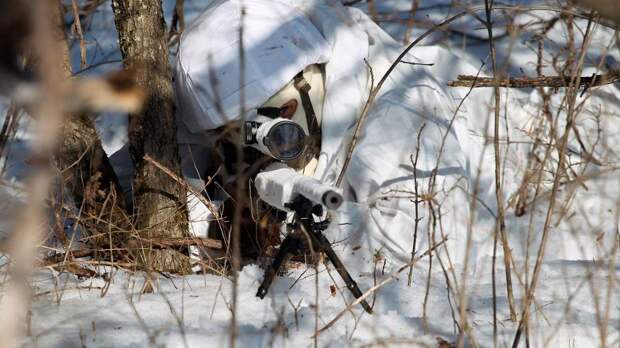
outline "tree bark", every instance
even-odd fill
[[[144,161],[144,156],[148,155],[180,176],[180,163],[177,148],[171,71],[168,61],[168,51],[166,30],[161,0],[113,0],[112,5],[124,66],[138,69],[137,83],[146,89],[148,95],[144,110],[141,114],[130,115],[129,128],[130,153],[136,169],[134,180],[134,200],[135,226],[141,238],[151,239],[159,237],[172,238],[188,237],[188,223],[185,188],[148,162]],[[148,245],[139,245],[139,254],[147,269],[183,273],[190,271],[188,258],[175,250],[155,249]]]
[[[63,138],[57,159],[66,187],[72,195],[78,208],[83,203],[87,192],[86,188],[89,183],[96,185],[97,189],[106,193],[113,190],[122,198],[122,192],[118,179],[104,150],[99,136],[95,128],[94,123],[87,115],[79,115],[66,120],[63,126]],[[125,208],[125,201],[121,198],[118,202],[120,207]]]

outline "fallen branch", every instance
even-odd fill
[[[168,247],[168,248],[184,246],[198,246],[211,249],[223,249],[222,241],[208,238],[192,237],[194,238],[160,238],[146,239],[140,238],[141,241],[161,247]],[[49,265],[72,261],[77,258],[88,257],[92,256],[96,251],[93,249],[83,249],[79,250],[72,250],[66,253],[61,253],[55,254],[46,258],[39,263],[40,266],[49,266]]]
[[[79,250],[71,250],[66,253],[58,253],[51,256],[47,257],[42,261],[40,263],[41,266],[48,266],[52,264],[60,263],[67,260],[72,260],[75,258],[79,258],[91,256],[95,253],[93,249],[81,249]]]
[[[554,76],[526,77],[517,77],[499,80],[496,82],[494,78],[490,77],[478,77],[470,75],[459,75],[456,80],[447,82],[449,87],[460,87],[477,88],[496,87],[496,83],[498,84],[497,87],[518,88],[532,88],[541,87],[562,88],[569,87],[571,82],[571,77]],[[620,82],[620,70],[611,70],[606,74],[593,75],[589,77],[581,77],[579,85],[587,88],[616,83]]]
[[[140,238],[140,240],[160,246],[165,247],[192,246],[198,246],[213,249],[223,249],[222,241],[208,238],[192,237],[194,238],[162,238],[144,239]]]
[[[96,260],[76,260],[74,261],[65,261],[53,264],[47,265],[45,266],[53,268],[61,267],[65,267],[68,265],[83,265],[106,266],[110,266],[118,268],[123,268],[129,270],[135,270],[139,265],[133,262],[123,262]],[[64,268],[69,272],[74,273],[71,269]]]

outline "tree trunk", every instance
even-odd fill
[[[113,190],[122,198],[122,192],[118,179],[104,150],[93,121],[87,115],[73,116],[63,124],[63,139],[57,160],[67,188],[75,200],[78,207],[83,203],[88,193],[86,189],[88,183],[95,184],[98,190],[105,192]],[[121,198],[118,203],[120,207],[125,208],[125,201]]]
[[[168,52],[166,31],[161,0],[112,0],[112,6],[121,50],[125,66],[139,70],[137,82],[149,93],[143,113],[136,115],[130,115],[129,128],[130,153],[136,169],[134,180],[134,200],[135,226],[142,238],[167,237],[187,237],[188,225],[185,188],[156,167],[144,161],[143,156],[148,155],[180,176],[180,162],[177,150],[171,70],[168,61]],[[140,259],[148,269],[184,273],[189,272],[189,261],[182,253],[166,249],[154,249],[148,245],[140,245]]]
[[[88,235],[101,235],[106,248],[109,247],[109,233],[115,233],[115,239],[126,238],[126,231],[131,227],[126,211],[126,204],[120,184],[111,164],[104,150],[93,121],[88,115],[74,115],[64,119],[62,132],[63,136],[55,159],[62,176],[64,187],[71,195],[77,207],[81,211],[80,222]],[[70,61],[70,54],[63,27],[63,15],[60,9],[61,4],[60,0],[54,0],[52,17],[56,19],[55,26],[57,30],[54,36],[58,39],[63,57],[63,70],[67,78],[72,75],[72,69]],[[98,247],[98,238],[92,239],[94,249]],[[110,223],[116,227],[112,232]]]

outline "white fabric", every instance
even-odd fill
[[[350,140],[351,132],[367,98],[370,86],[370,81],[367,67],[364,60],[369,55],[369,47],[368,38],[362,26],[350,16],[350,9],[342,6],[339,1],[305,0],[281,0],[295,5],[304,12],[325,38],[329,44],[331,50],[331,58],[325,65],[326,78],[325,85],[326,93],[323,109],[323,115],[321,153],[315,173],[315,177],[330,185],[334,185],[346,156],[345,149]]]
[[[361,248],[367,251],[362,255],[372,255],[379,250],[388,259],[404,261],[410,259],[414,227],[414,183],[411,156],[416,153],[417,134],[424,123],[416,172],[419,191],[419,230],[417,250],[422,252],[430,245],[429,238],[440,241],[442,234],[449,236],[448,248],[453,262],[462,261],[468,216],[468,200],[465,193],[468,188],[467,158],[459,145],[468,139],[461,114],[451,123],[456,107],[443,82],[435,79],[433,67],[399,64],[384,86],[371,109],[348,170],[343,188],[350,201],[339,210],[328,236],[331,240],[344,240],[348,251]],[[403,48],[359,10],[343,7],[337,0],[253,0],[253,4],[261,3],[278,8],[282,2],[296,7],[295,18],[305,15],[303,22],[312,24],[327,43],[329,51],[325,53],[325,101],[323,106],[322,147],[315,176],[327,185],[334,185],[343,165],[356,122],[366,102],[371,86],[370,67],[376,84]],[[431,47],[418,47],[404,59],[411,62],[459,61],[443,50]],[[264,68],[279,76],[279,60],[263,62],[271,66]],[[437,173],[434,187],[430,188],[429,181],[435,168]],[[202,27],[201,21],[211,17],[202,15],[195,27]],[[315,57],[297,57],[302,61],[313,61]],[[269,38],[277,41],[279,34],[269,34]],[[255,30],[248,21],[246,31]],[[182,105],[184,113],[193,105]],[[352,257],[351,263],[358,256],[347,254],[344,258]],[[200,115],[202,109],[196,109],[192,114]],[[192,47],[184,41],[183,47]],[[213,36],[205,31],[206,38]],[[197,81],[190,73],[191,81]],[[281,18],[284,23],[291,19]],[[255,93],[245,90],[248,95]]]
[[[446,83],[435,78],[433,67],[400,63],[390,75],[370,110],[345,178],[355,200],[344,208],[338,225],[333,225],[333,231],[342,235],[331,237],[336,240],[348,238],[348,245],[365,247],[368,256],[378,252],[392,262],[408,262],[411,257],[415,220],[415,192],[412,160],[416,154],[417,134],[424,124],[416,169],[418,185],[418,232],[416,250],[418,254],[430,248],[429,240],[440,241],[444,235],[448,237],[447,248],[441,250],[444,256],[449,255],[453,262],[459,263],[464,259],[465,243],[469,215],[467,191],[469,187],[468,160],[460,145],[469,142],[463,116],[457,112],[454,98],[445,87]],[[367,60],[372,70],[376,84],[404,48],[395,41],[359,10],[350,9],[350,16],[363,30],[365,35],[359,39],[370,43]],[[417,47],[402,60],[409,62],[434,63],[446,68],[438,62],[459,61],[446,50],[435,47]],[[435,185],[431,188],[428,183],[436,169]],[[454,115],[455,121],[449,124]]]
[[[239,46],[240,29],[243,25],[244,49],[245,53],[243,81],[245,110],[257,108],[279,90],[299,72],[311,64],[322,63],[329,59],[329,47],[319,32],[300,11],[283,3],[253,0],[216,1],[182,35],[175,67],[175,85],[180,118],[186,128],[192,133],[213,129],[240,118],[241,82]],[[186,139],[181,133],[181,142]],[[245,8],[245,16],[240,14]]]
[[[291,100],[297,101],[297,109],[290,119],[300,125],[308,135],[309,133],[309,127],[307,123],[307,118],[303,106],[300,93],[295,86],[294,80],[291,80],[288,84],[263,104],[264,107],[280,107]],[[325,92],[323,73],[318,65],[312,65],[304,69],[303,76],[306,81],[311,87],[308,93],[310,99],[312,103],[316,118],[319,125],[321,124],[322,116],[322,108]]]
[[[254,181],[256,189],[262,200],[279,209],[285,211],[289,211],[286,204],[291,202],[299,193],[316,204],[322,203],[326,194],[332,197],[340,198],[338,202],[342,201],[341,197],[341,192],[333,187],[322,184],[319,180],[304,175],[289,167],[282,163],[273,163],[262,172],[257,175]]]

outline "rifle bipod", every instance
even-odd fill
[[[329,221],[323,221],[318,223],[314,222],[313,213],[318,216],[322,215],[322,206],[313,204],[311,201],[299,194],[293,202],[289,203],[287,207],[295,212],[293,221],[290,225],[291,229],[281,244],[280,248],[272,264],[265,270],[263,282],[259,287],[256,296],[263,299],[267,292],[272,282],[282,265],[289,255],[298,251],[302,251],[305,245],[304,240],[309,239],[311,246],[315,253],[322,252],[326,254],[328,258],[344,281],[347,287],[356,298],[360,298],[362,293],[357,284],[353,279],[333,249],[330,243],[322,232],[329,226]],[[364,299],[360,303],[367,313],[372,313],[371,307]]]

